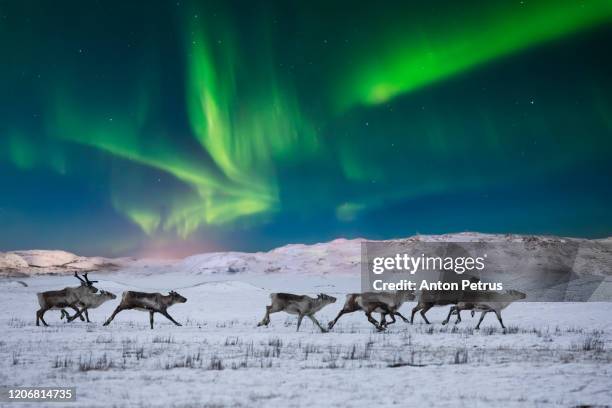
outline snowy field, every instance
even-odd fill
[[[346,292],[359,291],[359,275],[213,274],[142,269],[91,274],[97,287],[120,295],[123,290],[164,291],[175,289],[189,300],[168,309],[171,315],[184,326],[178,327],[157,314],[154,331],[149,329],[148,314],[136,311],[122,311],[107,328],[101,325],[119,303],[119,297],[90,312],[92,323],[60,321],[58,311],[48,311],[45,317],[50,327],[35,327],[36,292],[76,285],[71,276],[41,276],[0,279],[0,358],[0,384],[8,386],[76,386],[78,401],[67,406],[205,407],[308,406],[453,406],[478,407],[612,405],[612,303],[516,303],[502,313],[508,330],[502,331],[493,315],[486,316],[480,331],[473,331],[476,321],[466,311],[461,325],[441,326],[448,308],[436,308],[427,313],[433,325],[425,325],[417,314],[414,326],[399,321],[385,332],[378,334],[361,313],[344,316],[330,333],[323,334],[306,318],[296,334],[296,317],[280,313],[271,315],[270,327],[255,327],[264,314],[271,290],[310,294],[322,292],[338,297],[338,301],[322,310],[317,316],[324,325],[341,309]],[[407,303],[400,311],[408,315],[413,304]],[[9,405],[23,407],[26,403]]]

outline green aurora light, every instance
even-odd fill
[[[187,237],[212,231],[247,231],[276,223],[308,229],[321,214],[331,215],[329,235],[360,234],[360,215],[431,197],[478,192],[473,206],[481,205],[489,189],[527,185],[534,179],[543,183],[559,174],[605,162],[612,150],[612,101],[603,88],[604,75],[581,79],[579,84],[569,84],[576,102],[563,99],[563,90],[537,88],[542,79],[523,73],[529,94],[519,94],[503,84],[508,75],[490,83],[494,91],[469,88],[470,96],[459,85],[477,83],[478,74],[503,69],[500,58],[512,55],[519,59],[537,46],[560,44],[574,34],[605,26],[612,21],[611,1],[545,2],[474,2],[458,16],[451,11],[460,7],[451,1],[447,13],[423,5],[416,11],[406,4],[380,11],[379,23],[356,31],[352,11],[341,8],[347,20],[320,12],[320,20],[334,28],[329,44],[340,43],[334,48],[316,38],[318,20],[304,13],[292,20],[283,7],[270,3],[260,12],[220,3],[180,6],[171,14],[176,20],[161,35],[143,25],[139,52],[127,63],[113,52],[133,30],[130,18],[111,42],[103,26],[75,31],[88,33],[90,44],[112,44],[90,58],[64,36],[58,44],[44,36],[56,23],[32,28],[16,20],[11,30],[23,30],[25,45],[19,49],[8,40],[9,28],[0,26],[0,43],[9,57],[0,86],[7,98],[6,113],[0,112],[0,165],[7,165],[10,178],[43,173],[49,178],[98,185],[106,205],[149,237]],[[83,27],[114,18],[111,12],[103,17],[93,10]],[[167,5],[151,11],[153,21],[169,21]],[[604,208],[600,190],[584,204],[585,208]],[[14,79],[32,65],[26,85]],[[571,73],[575,66],[549,68]],[[297,28],[285,38],[283,34],[295,23]],[[392,229],[379,235],[406,234]],[[289,22],[279,29],[280,14]],[[58,64],[46,74],[42,66]],[[36,49],[39,37],[49,42]],[[47,21],[43,12],[35,21]],[[500,220],[491,223],[507,229]]]
[[[373,53],[363,53],[350,59],[355,69],[350,69],[337,92],[336,105],[344,110],[358,104],[371,105],[383,103],[395,97],[439,81],[526,48],[538,45],[595,25],[612,22],[612,2],[605,0],[581,1],[555,1],[543,0],[531,2],[486,2],[473,10],[458,24],[455,15],[443,14],[424,22],[414,21],[390,32],[382,33],[378,50]]]

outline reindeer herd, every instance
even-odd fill
[[[298,332],[303,318],[308,317],[323,333],[331,330],[343,314],[363,311],[369,322],[379,331],[385,330],[387,326],[396,322],[396,316],[407,322],[413,323],[415,314],[419,311],[426,324],[431,324],[425,315],[428,310],[436,306],[451,306],[447,317],[441,324],[447,324],[453,314],[457,316],[455,324],[461,322],[461,311],[470,310],[473,318],[476,311],[480,311],[481,315],[475,329],[479,328],[486,314],[491,312],[495,314],[502,328],[505,328],[500,312],[515,301],[527,298],[525,294],[516,290],[492,291],[465,291],[423,290],[416,295],[413,291],[377,292],[354,293],[346,295],[345,303],[335,319],[329,322],[326,328],[322,326],[315,316],[318,311],[337,300],[335,297],[320,293],[317,298],[286,293],[274,293],[270,295],[271,305],[267,306],[265,316],[256,326],[267,326],[270,322],[270,314],[283,311],[298,316],[297,329]],[[75,272],[74,276],[81,282],[79,287],[67,287],[61,290],[37,293],[40,308],[36,313],[36,326],[40,321],[47,326],[43,315],[49,310],[61,310],[61,318],[71,322],[77,318],[89,321],[88,310],[98,307],[106,301],[116,299],[116,295],[106,291],[97,289],[93,284],[98,281],[90,281],[86,273],[81,277]],[[125,291],[122,296],[121,301],[104,325],[108,325],[118,313],[124,310],[137,310],[149,312],[150,328],[154,328],[154,314],[159,313],[178,326],[182,326],[169,315],[167,309],[177,303],[184,303],[188,300],[173,290],[167,295],[129,291]],[[417,302],[409,320],[398,311],[404,303],[414,300]],[[372,313],[380,313],[380,322],[373,317]],[[66,308],[74,310],[75,314],[71,317]],[[477,282],[479,278],[470,278]],[[387,315],[391,320],[387,322]]]

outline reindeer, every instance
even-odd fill
[[[107,326],[120,311],[133,309],[149,312],[151,330],[154,326],[154,313],[158,312],[178,326],[183,326],[177,322],[168,314],[167,309],[171,306],[177,303],[185,303],[187,299],[174,291],[170,291],[168,295],[163,295],[159,293],[148,293],[129,291],[123,293],[121,302],[114,311],[107,321],[102,325]]]
[[[298,332],[303,318],[306,315],[323,333],[327,331],[320,324],[314,315],[317,312],[327,305],[335,302],[337,298],[324,294],[319,294],[316,299],[305,295],[297,295],[285,293],[270,293],[271,305],[266,307],[266,313],[263,319],[258,323],[258,327],[263,325],[267,326],[270,322],[270,314],[282,311],[292,314],[298,314],[297,330]]]
[[[90,322],[88,315],[88,309],[96,308],[98,307],[107,301],[111,300],[116,299],[116,295],[112,293],[107,291],[101,290],[99,294],[89,294],[81,298],[77,305],[83,309],[79,310],[72,318],[63,308],[61,311],[61,320],[65,317],[67,318],[67,322],[71,322],[78,317],[83,318],[82,315],[84,313],[87,322]]]
[[[462,290],[421,290],[418,297],[418,303],[412,310],[410,323],[413,324],[415,313],[420,310],[420,313],[426,324],[430,324],[430,323],[425,314],[430,309],[435,306],[455,305],[462,300],[466,291]],[[471,283],[477,283],[481,280],[474,276],[464,275]]]
[[[364,311],[368,321],[374,325],[379,330],[384,330],[388,324],[396,323],[395,316],[400,316],[405,322],[409,322],[398,310],[404,302],[415,299],[415,294],[411,291],[397,291],[393,293],[385,292],[371,292],[347,294],[345,304],[334,320],[328,322],[328,329],[331,330],[342,315],[360,310]],[[370,314],[375,312],[380,313],[382,318],[379,324]],[[386,321],[387,314],[391,316],[391,322]]]
[[[477,331],[487,312],[494,312],[496,315],[501,327],[505,329],[500,312],[516,300],[526,299],[526,294],[516,290],[506,290],[501,292],[491,291],[476,291],[472,294],[466,294],[463,301],[461,301],[451,308],[447,317],[441,324],[447,324],[452,314],[456,314],[457,318],[455,324],[461,322],[460,314],[462,310],[471,310],[473,316],[475,311],[481,311],[481,316],[475,328]]]
[[[77,305],[83,299],[98,292],[97,288],[92,285],[98,281],[90,281],[87,276],[87,273],[83,273],[84,281],[75,271],[74,275],[81,283],[79,287],[67,287],[61,290],[37,293],[38,300],[40,308],[36,313],[36,325],[39,326],[39,321],[48,326],[44,319],[44,314],[49,310],[62,310],[68,307],[74,310],[80,315]],[[84,318],[80,316],[82,320]]]

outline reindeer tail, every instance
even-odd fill
[[[39,305],[41,308],[44,307],[44,301],[43,294],[41,293],[37,293],[37,297]]]

